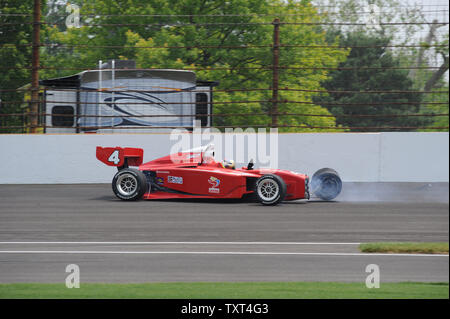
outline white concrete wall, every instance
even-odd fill
[[[344,181],[389,182],[449,182],[449,133],[323,133],[293,134],[279,134],[278,161],[278,168],[288,169],[312,175],[318,168],[329,167],[336,169]],[[72,135],[0,135],[0,184],[63,183],[97,183],[110,182],[117,169],[104,165],[95,158],[95,146],[140,147],[144,149],[144,161],[148,161],[168,154],[175,141],[169,141],[169,134],[74,134]]]
[[[379,180],[388,182],[395,181],[436,181],[449,182],[449,137],[448,133],[383,133],[380,137],[380,165]]]
[[[324,167],[329,167],[335,169],[345,181],[379,181],[379,159],[380,147],[379,143],[380,135],[376,134],[320,133],[322,134],[279,134],[279,167],[300,172],[305,172],[311,176],[317,170]]]

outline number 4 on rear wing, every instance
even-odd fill
[[[143,160],[143,149],[139,148],[132,148],[110,147],[103,147],[97,146],[96,151],[96,155],[97,159],[109,166],[115,166],[121,168],[132,166],[138,166],[142,164]]]

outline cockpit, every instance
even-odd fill
[[[201,164],[217,165],[219,167],[227,169],[236,169],[236,165],[234,160],[228,160],[224,159],[224,160],[220,162],[216,162],[214,156],[215,158],[215,151],[214,144],[211,143],[203,147],[201,147],[201,151],[202,157]],[[250,170],[253,168],[254,164],[253,165],[253,160],[251,160],[248,165],[245,169]]]

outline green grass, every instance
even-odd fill
[[[443,242],[382,242],[377,242],[375,243],[368,243],[362,244],[358,247],[362,252],[369,253],[411,253],[434,254],[448,254],[449,250],[449,243]]]
[[[158,283],[136,284],[107,284],[81,283],[81,287],[69,289],[62,284],[22,283],[0,284],[0,299],[54,298],[58,299],[69,298],[73,299],[80,298],[114,298],[139,298],[162,299],[170,298],[179,299],[194,299],[198,298],[211,299],[231,299],[235,298],[276,299],[280,298],[291,299],[376,299],[380,298],[391,299],[417,298],[428,299],[449,298],[449,283],[381,283],[380,288],[367,289],[364,283],[292,282],[241,282],[239,283]]]

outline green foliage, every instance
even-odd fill
[[[359,248],[361,252],[370,253],[399,253],[422,254],[448,254],[449,250],[449,242],[374,242],[370,243],[359,244]]]
[[[0,16],[0,24],[9,24],[1,27],[0,32],[0,66],[2,67],[0,78],[0,88],[5,90],[18,88],[30,81],[30,71],[22,68],[31,66],[31,47],[26,45],[30,43],[32,28],[31,24],[17,25],[19,23],[23,23],[30,22],[30,17],[26,16],[15,16],[11,14],[32,13],[32,2],[24,0],[17,0],[15,1],[3,1],[1,11],[4,15]],[[21,103],[10,103],[23,100],[23,94],[16,92],[0,92],[0,98],[3,103],[1,104],[0,113],[18,113],[22,112],[20,107]],[[8,117],[0,117],[0,126],[21,126],[23,118],[20,116]],[[20,129],[11,129],[10,132],[20,132]],[[0,133],[4,133],[4,130],[0,130]]]
[[[427,69],[414,71],[365,69],[329,72],[326,68],[345,67],[380,67],[413,66],[422,52],[424,52],[423,66],[429,65],[430,61],[448,60],[448,32],[443,39],[441,32],[432,44],[444,45],[437,48],[422,40],[423,48],[399,48],[390,50],[381,48],[341,49],[336,45],[358,45],[417,44],[417,33],[426,31],[426,25],[383,25],[380,32],[366,27],[367,16],[358,14],[367,10],[367,4],[353,0],[327,0],[333,9],[318,12],[309,1],[231,0],[226,2],[207,0],[75,0],[69,2],[81,8],[81,28],[67,28],[65,24],[67,15],[65,1],[48,0],[42,9],[43,19],[47,24],[42,24],[41,41],[47,45],[41,49],[41,65],[48,67],[40,70],[40,79],[70,75],[83,70],[96,68],[99,60],[118,59],[135,59],[139,68],[158,68],[194,69],[199,79],[219,81],[220,85],[214,95],[214,113],[244,114],[240,116],[214,117],[214,126],[270,126],[270,115],[255,115],[270,112],[272,105],[272,70],[273,18],[279,15],[282,22],[358,23],[351,26],[326,26],[281,24],[280,29],[281,44],[306,46],[315,44],[319,48],[285,47],[280,48],[280,65],[295,69],[280,68],[279,88],[297,88],[303,91],[280,90],[278,98],[282,101],[298,101],[302,103],[283,102],[278,104],[279,112],[302,114],[297,116],[279,115],[279,125],[296,126],[300,125],[306,128],[284,128],[285,131],[333,131],[322,127],[349,126],[353,127],[384,126],[448,126],[448,117],[398,117],[384,118],[344,117],[352,114],[375,115],[379,114],[448,113],[448,105],[431,103],[448,101],[447,94],[394,94],[334,93],[318,96],[315,91],[326,89],[355,91],[380,90],[421,90],[435,72]],[[1,88],[18,88],[30,82],[31,50],[31,24],[2,26],[0,48]],[[382,10],[381,22],[424,22],[425,18],[418,8],[400,9],[398,0],[374,0]],[[21,0],[3,0],[2,13],[32,13],[32,2]],[[16,92],[0,92],[2,102],[23,101],[23,94]],[[31,16],[4,16],[0,17],[0,23],[31,22]],[[20,103],[3,103],[0,113],[19,113],[23,111]],[[22,125],[22,117],[0,118],[0,125]],[[433,89],[448,90],[448,82],[442,77],[433,83]],[[333,106],[326,103],[373,103],[373,106]],[[259,89],[252,91],[221,91],[242,88]],[[374,104],[389,102],[412,104],[399,105],[392,103],[381,106]],[[188,26],[171,26],[171,24],[193,24]],[[245,49],[226,48],[245,45]],[[192,46],[188,50],[179,46]],[[253,23],[266,22],[260,26]]]
[[[349,127],[406,127],[423,126],[431,123],[429,117],[348,117],[357,114],[369,116],[380,115],[405,115],[418,113],[421,109],[421,95],[417,93],[404,92],[413,90],[413,83],[408,77],[406,70],[396,69],[401,63],[384,46],[389,44],[390,39],[379,35],[370,35],[359,32],[344,35],[341,40],[341,46],[356,46],[351,51],[346,61],[338,65],[342,69],[331,72],[331,78],[324,83],[324,87],[329,91],[345,91],[349,93],[335,92],[327,96],[317,97],[315,101],[328,108],[337,118],[337,123]],[[395,93],[384,93],[368,94],[361,91],[398,91]],[[362,93],[353,93],[348,91],[360,92]]]
[[[420,48],[410,50],[410,52],[403,52],[405,51],[396,52],[396,56],[404,62],[403,64],[410,65],[413,67],[418,67],[422,69],[410,69],[409,76],[413,81],[413,86],[418,90],[435,90],[446,86],[448,87],[448,76],[441,76],[433,83],[427,87],[427,83],[434,73],[439,71],[435,69],[427,69],[427,67],[438,67],[447,61],[447,71],[448,69],[449,49],[448,32],[438,41],[433,38],[433,41],[429,43],[425,42],[420,42]]]
[[[424,104],[421,112],[428,114],[449,114],[449,97],[448,93],[449,89],[448,83],[446,86],[440,87],[438,91],[442,91],[444,93],[439,93],[427,94],[424,101],[431,103],[429,104]],[[432,127],[449,127],[449,115],[443,116],[439,116],[433,117],[433,122],[429,125]],[[448,131],[448,129],[437,129],[438,132],[444,130]],[[436,129],[431,129],[432,131],[436,131]],[[443,103],[441,104],[435,104],[437,103]]]
[[[406,6],[400,0],[373,0],[369,1],[347,0],[316,0],[315,4],[325,6],[321,13],[330,25],[326,30],[333,34],[338,30],[343,34],[365,34],[377,37],[381,35],[388,39],[390,45],[399,46],[389,49],[394,60],[398,62],[400,67],[412,67],[408,71],[408,76],[412,81],[411,90],[423,91],[448,90],[448,25],[438,23],[446,21],[440,13],[427,10],[419,3]],[[422,93],[422,102],[447,102],[446,104],[422,104],[418,113],[431,114],[448,114],[448,93],[446,94]],[[439,116],[419,122],[435,127],[448,127],[448,117]],[[380,13],[369,14],[369,3],[379,7]],[[374,28],[369,23],[369,17],[372,17],[371,21],[385,23]],[[431,69],[426,67],[439,67],[439,69]],[[438,24],[430,24],[431,20]]]
[[[266,89],[272,87],[272,69],[259,69],[272,65],[272,51],[271,47],[259,48],[251,45],[273,45],[273,28],[271,24],[259,25],[251,24],[257,22],[271,22],[273,14],[281,13],[284,22],[301,22],[320,21],[320,17],[307,0],[300,4],[292,2],[261,0],[232,0],[224,2],[197,0],[151,1],[128,0],[124,1],[98,0],[80,3],[81,15],[92,15],[81,20],[82,27],[63,30],[56,25],[46,29],[46,41],[55,44],[57,49],[47,49],[42,56],[46,64],[58,68],[95,68],[97,60],[119,59],[134,59],[140,68],[186,68],[199,69],[196,73],[199,79],[220,81],[219,90],[250,88]],[[311,103],[313,92],[281,91],[280,100],[301,101],[305,103],[279,103],[279,112],[324,115],[328,117],[280,116],[279,125],[302,125],[314,127],[335,127],[335,119],[325,108]],[[270,89],[248,92],[215,92],[214,113],[262,113],[270,111],[272,103],[259,101],[268,101],[272,98]],[[292,67],[334,67],[345,59],[348,50],[336,48],[281,48],[280,65]],[[316,26],[304,25],[280,25],[280,43],[290,44],[327,46],[327,42],[324,31]],[[291,87],[318,91],[321,82],[327,79],[327,70],[288,70],[280,69],[280,87]],[[215,117],[215,126],[235,126],[270,125],[271,119],[268,115]],[[69,71],[45,70],[40,76],[45,77],[68,75]],[[160,17],[122,17],[127,14],[137,14],[141,15],[158,14]],[[245,49],[211,48],[217,46],[247,46],[251,46]],[[58,43],[68,46],[83,44],[102,47],[57,47]],[[219,16],[162,16],[162,15],[223,15]],[[220,103],[220,102],[256,101],[252,103]],[[301,18],[289,16],[299,12],[303,13]],[[168,24],[198,24],[181,27]],[[290,131],[308,130],[312,129],[285,128]],[[124,26],[92,26],[99,25],[122,24]],[[193,46],[189,49],[177,48],[180,46]],[[337,39],[333,39],[332,44],[337,44]],[[263,14],[258,16],[250,14]]]

